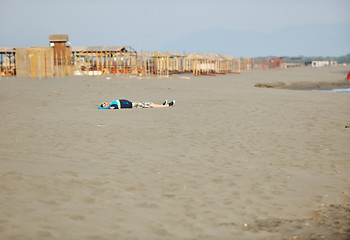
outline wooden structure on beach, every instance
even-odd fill
[[[49,77],[54,76],[53,48],[49,47],[31,47],[27,48],[16,48],[16,75],[21,77],[25,76],[40,77]]]
[[[15,53],[16,51],[14,47],[0,47],[0,76],[12,76],[16,75],[16,68]]]
[[[52,58],[53,56],[54,73],[57,76],[70,76],[74,74],[74,71],[72,57],[72,47],[70,46],[69,39],[67,34],[55,34],[49,36],[49,44],[53,51],[53,53]]]
[[[0,48],[1,70],[1,75],[6,76],[10,76],[14,75],[24,77],[28,76],[33,77],[69,76],[74,75],[71,48],[68,44],[68,35],[62,34],[64,35],[50,35],[49,38],[50,46],[48,47],[6,48]]]
[[[106,46],[70,47],[69,39],[67,34],[49,35],[49,47],[39,47],[17,48],[14,47],[0,48],[0,66],[1,76],[21,76],[42,77],[82,75],[91,76],[101,76],[105,75],[122,76],[130,74],[139,75],[169,76],[173,74],[190,73],[194,75],[209,75],[236,73],[243,71],[274,69],[280,69],[285,68],[285,60],[282,58],[235,58],[229,55],[210,53],[199,54],[193,53],[188,55],[177,52],[150,52],[142,51],[138,54],[135,49],[129,46]]]
[[[206,53],[201,55],[199,54],[190,54],[185,58],[185,62],[186,70],[193,72],[194,75],[208,75],[219,74],[236,73],[240,73],[240,58],[236,59],[229,55],[220,55],[213,53]]]
[[[107,74],[125,74],[138,73],[139,69],[137,65],[137,53],[132,47],[128,46],[92,46],[90,47],[73,47],[72,52],[75,68],[75,75],[79,75],[96,76]]]

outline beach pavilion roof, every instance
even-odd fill
[[[216,60],[220,61],[224,59],[222,58],[218,55],[214,53],[208,53],[210,52],[203,54],[204,59],[209,60],[215,61]]]
[[[185,57],[186,55],[182,53],[178,52],[173,52],[167,51],[166,54],[170,57]]]
[[[130,52],[131,48],[133,50],[131,47],[125,46],[90,46],[86,47],[72,47],[72,51],[75,52],[107,52],[105,51],[112,52],[128,52],[128,48],[127,50],[128,47]]]
[[[157,51],[155,52],[152,54],[151,53],[151,57],[168,57],[168,55],[164,53]]]
[[[219,54],[219,55],[223,60],[230,61],[235,60],[235,58],[233,56],[229,55],[223,55]]]
[[[152,54],[150,52],[142,51],[144,52],[140,52],[138,55],[142,58],[148,58],[152,57]]]
[[[68,42],[69,40],[68,34],[51,34],[53,35],[49,35],[49,42]]]
[[[191,54],[186,57],[185,58],[185,59],[192,60],[198,60],[203,59],[203,56],[199,54],[195,53],[193,53]]]
[[[0,47],[0,53],[14,53],[15,51],[15,47]]]

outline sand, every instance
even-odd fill
[[[0,167],[0,239],[350,239],[350,234],[350,127],[350,94],[308,91],[301,88],[294,90],[255,87],[256,84],[270,84],[283,83],[287,85],[344,82],[350,67],[328,67],[316,69],[303,67],[293,69],[249,72],[234,74],[196,77],[184,74],[163,78],[128,77],[124,78],[98,78],[76,77],[39,79],[23,78],[0,78],[0,85]],[[159,103],[166,99],[176,99],[176,107],[157,109],[97,110],[98,103],[116,98]]]

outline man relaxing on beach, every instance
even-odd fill
[[[110,102],[104,102],[97,108],[100,109],[113,109],[132,108],[163,108],[173,106],[175,105],[175,100],[169,103],[168,102],[167,100],[161,104],[155,104],[151,102],[132,102],[128,100],[124,99],[120,99]]]

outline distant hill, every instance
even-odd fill
[[[199,53],[210,52],[230,54],[234,56],[253,57],[273,55],[278,56],[295,56],[299,55],[310,56],[340,56],[350,52],[350,22],[334,24],[320,24],[287,28],[277,32],[271,33],[262,33],[254,31],[245,31],[222,29],[216,28],[203,30],[178,37],[161,45],[161,50],[185,52],[197,52]]]

